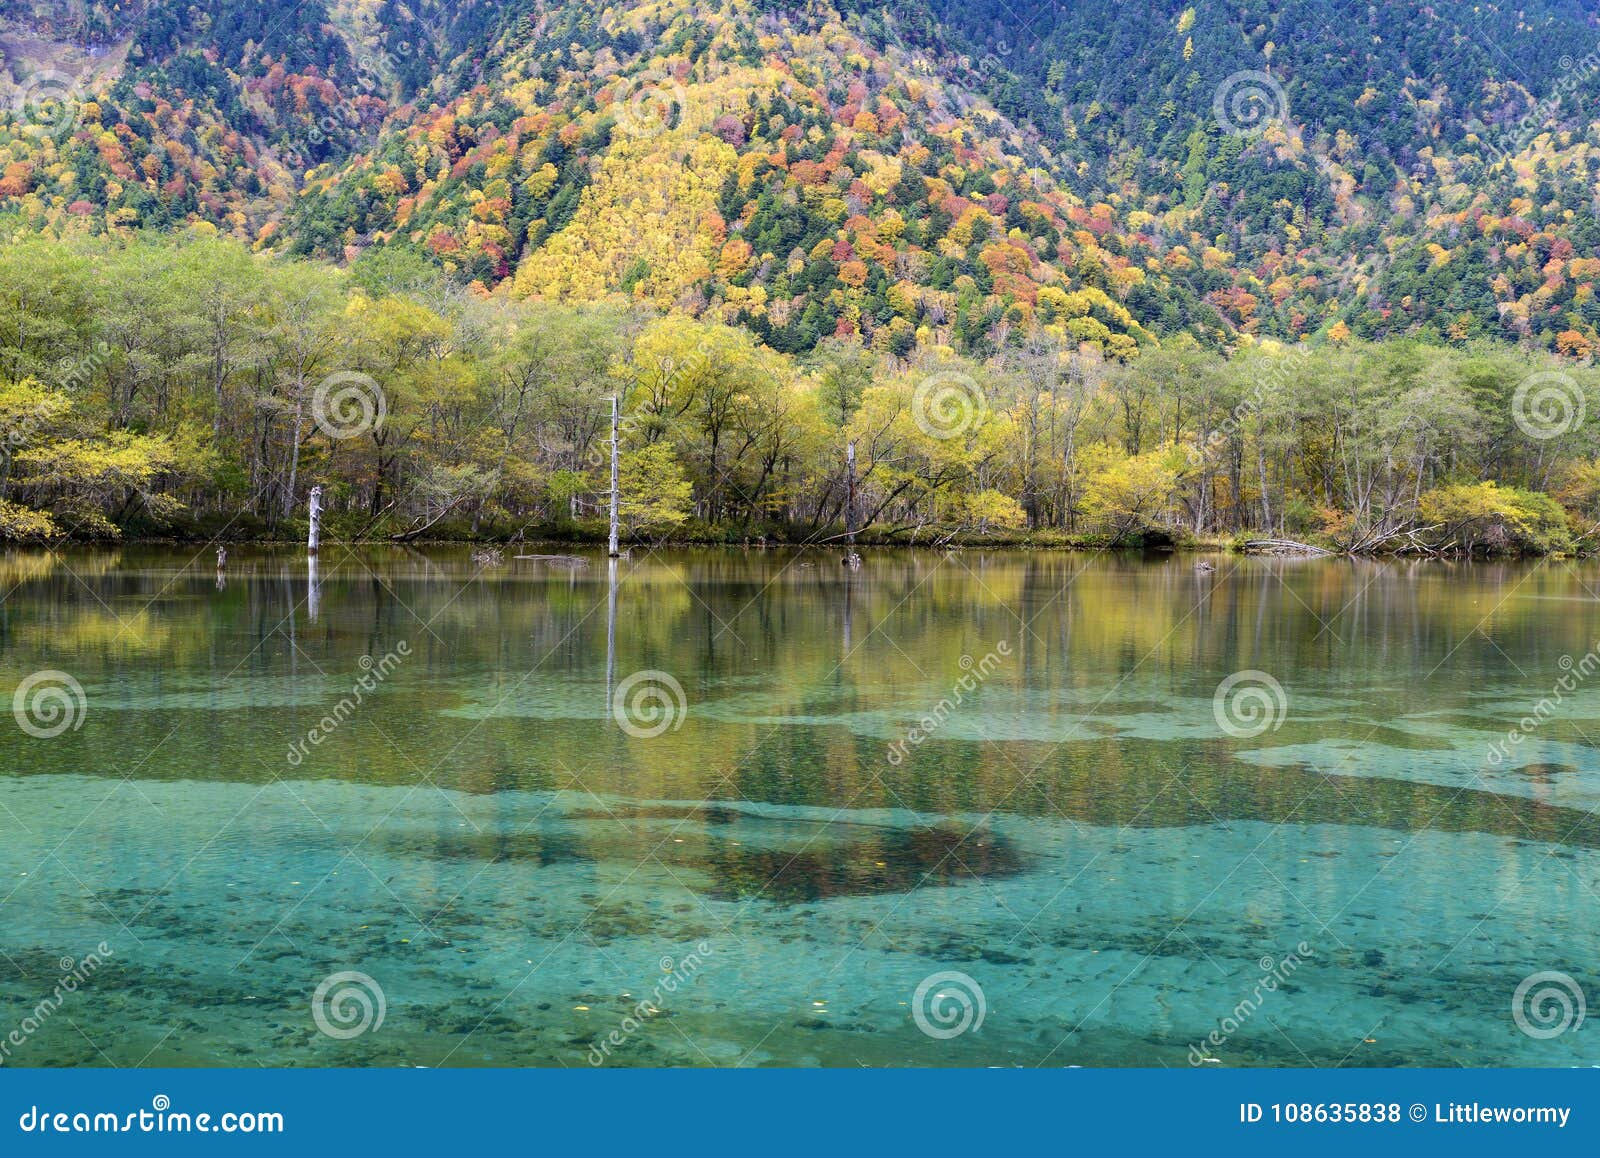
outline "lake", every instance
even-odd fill
[[[636,550],[612,570],[602,555],[478,565],[464,548],[351,550],[330,545],[310,577],[303,552],[235,547],[220,578],[209,551],[145,548],[7,553],[0,562],[0,690],[17,693],[0,738],[0,1046],[5,1065],[776,1065],[1578,1065],[1600,1061],[1595,1027],[1578,1018],[1581,997],[1600,995],[1600,660],[1600,566],[1584,562],[1462,564],[1213,557],[1054,553],[866,551],[856,571],[836,551]]]

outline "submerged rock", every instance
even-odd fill
[[[867,896],[910,891],[919,887],[946,886],[977,880],[1011,877],[1024,871],[1024,858],[1010,842],[987,829],[965,830],[943,826],[902,829],[873,829],[869,838],[841,845],[812,845],[799,848],[757,848],[720,841],[702,868],[711,876],[706,892],[717,899],[764,899],[782,903],[799,903],[843,896]]]

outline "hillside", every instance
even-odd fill
[[[1079,196],[1124,203],[1165,250],[1208,245],[1233,286],[1203,287],[1239,327],[1291,337],[1306,331],[1330,302],[1358,335],[1376,337],[1420,329],[1451,341],[1483,336],[1531,338],[1549,346],[1564,330],[1582,333],[1574,351],[1586,354],[1599,316],[1592,289],[1600,243],[1595,150],[1600,141],[1600,10],[1579,0],[1510,5],[1456,0],[1371,6],[1342,0],[1081,6],[1012,0],[1002,4],[938,4],[938,35],[914,20],[867,16],[920,43],[948,46],[959,78],[992,97],[1003,113],[1037,127],[1056,156],[1055,170]]]
[[[198,228],[298,254],[347,261],[373,246],[417,248],[462,284],[558,301],[628,298],[748,327],[777,351],[802,352],[835,335],[903,356],[920,343],[993,353],[1037,322],[1119,359],[1182,331],[1215,348],[1271,337],[1423,335],[1446,343],[1500,336],[1586,357],[1597,337],[1596,109],[1600,94],[1600,20],[1575,0],[1540,0],[1511,9],[1449,0],[1371,7],[1348,0],[1070,7],[1040,1],[790,4],[771,0],[589,4],[352,2],[83,5],[7,0],[0,7],[11,100],[0,118],[0,219],[16,232]]]

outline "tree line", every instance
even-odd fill
[[[1030,325],[981,361],[933,346],[892,353],[830,338],[802,359],[770,350],[746,330],[614,302],[561,306],[458,288],[424,256],[398,249],[371,250],[347,267],[264,256],[216,237],[55,240],[37,236],[0,248],[0,536],[18,541],[126,535],[241,538],[298,534],[310,486],[323,485],[330,534],[347,539],[602,534],[609,479],[610,400],[621,399],[622,521],[632,538],[1023,542],[1121,545],[1240,535],[1297,538],[1354,551],[1545,552],[1589,549],[1600,526],[1600,450],[1589,415],[1600,414],[1600,377],[1591,365],[1505,344],[1334,341],[1315,347],[1252,341],[1224,358],[1179,336],[1118,361],[1059,325]]]

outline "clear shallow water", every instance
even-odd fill
[[[335,546],[321,562],[313,616],[304,558],[235,550],[221,590],[208,556],[146,550],[6,555],[0,565],[0,690],[44,668],[70,674],[83,689],[81,726],[47,739],[0,728],[0,1033],[25,1028],[6,1065],[1132,1064],[1589,1064],[1600,1060],[1592,1023],[1541,1040],[1517,1029],[1512,994],[1529,974],[1559,969],[1600,1001],[1600,824],[1600,671],[1577,685],[1503,760],[1489,754],[1600,636],[1600,568],[1585,564],[1449,566],[1219,559],[1217,573],[1196,573],[1191,559],[1071,555],[871,553],[858,573],[829,553],[643,552],[619,566],[613,617],[605,560],[577,570],[512,560],[480,572],[461,551],[347,553]],[[322,981],[355,970],[383,992],[383,1023],[354,1037],[330,1036],[313,1017]],[[1259,735],[1219,727],[1213,696],[1221,680],[1246,669],[1271,675],[1284,691]],[[659,736],[655,718],[608,709],[608,689],[645,670],[676,710]],[[946,1038],[937,1017],[966,985],[982,992],[982,1022]],[[38,1003],[102,942],[107,959],[41,1018]]]

